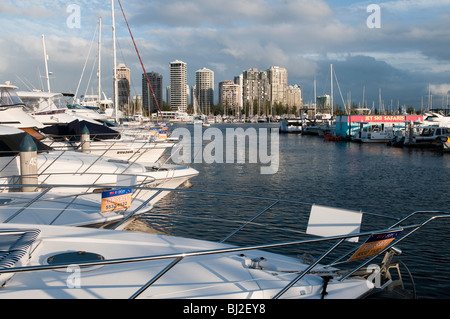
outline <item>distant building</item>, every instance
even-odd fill
[[[128,109],[129,106],[131,101],[130,100],[130,69],[125,66],[125,64],[119,64],[116,69],[117,74],[118,92],[118,105],[119,109]]]
[[[244,108],[248,103],[249,109],[249,115],[259,114],[259,115],[264,113],[266,104],[269,100],[269,93],[270,89],[267,74],[268,73],[264,71],[260,71],[256,68],[252,68],[243,72],[242,84],[243,90],[243,98]]]
[[[269,98],[271,106],[276,103],[280,103],[284,106],[287,105],[287,92],[288,84],[287,86],[288,78],[288,74],[286,68],[281,68],[277,66],[273,66],[267,70],[267,73],[270,91],[269,92]]]
[[[189,91],[187,83],[187,64],[184,62],[176,60],[176,61],[170,63],[170,103],[173,110],[177,110],[181,112],[186,112],[187,108],[188,97]]]
[[[142,109],[143,105],[143,96],[141,95],[137,95],[133,96],[133,103],[135,104],[135,108],[138,110]]]
[[[293,86],[291,85],[287,87],[287,105],[291,111],[292,107],[297,107],[297,111],[303,105],[302,90],[300,86],[296,85]]]
[[[234,83],[238,85],[239,87],[239,104],[240,108],[243,108],[244,104],[243,103],[243,74],[238,75],[240,76],[235,76],[234,79]]]
[[[331,96],[329,95],[324,95],[322,96],[318,96],[317,99],[316,103],[317,105],[317,112],[326,113],[331,113],[331,107],[330,109],[331,101]]]
[[[209,115],[211,108],[214,104],[214,72],[206,68],[202,68],[196,72],[195,98],[196,98],[200,111],[204,114]]]
[[[223,109],[225,114],[229,114],[230,112],[234,115],[238,115],[241,114],[242,97],[241,90],[241,85],[237,84],[230,80],[227,80],[219,83],[219,102]]]
[[[163,76],[158,73],[152,72],[142,75],[142,88],[143,106],[144,110],[150,110],[150,113],[158,112],[158,105],[161,110],[163,103]],[[147,79],[147,75],[150,82],[151,90],[149,85]],[[153,97],[152,90],[155,95]]]

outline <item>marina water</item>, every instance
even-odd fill
[[[366,212],[371,212],[402,217],[418,210],[449,211],[450,155],[428,150],[389,147],[383,143],[363,144],[348,142],[329,142],[320,137],[292,134],[279,134],[279,167],[275,174],[261,175],[259,163],[195,163],[189,164],[201,173],[190,181],[193,185],[192,190],[282,198]],[[236,228],[273,202],[244,198],[228,198],[224,196],[208,196],[192,192],[172,192],[149,213],[141,219],[157,230],[172,235],[219,241]],[[432,222],[398,245],[404,254],[400,258],[407,266],[413,276],[418,298],[450,298],[450,244],[449,221],[445,219]],[[271,209],[233,237],[228,243],[243,245],[292,240],[305,230],[309,211],[298,206],[284,203]],[[215,124],[210,126],[221,129],[225,135],[226,128],[278,128],[278,124],[265,124]],[[386,227],[394,224],[393,219],[385,225],[376,221],[367,220],[371,227]],[[193,125],[174,124],[172,128],[181,127],[193,130]],[[320,252],[311,247],[309,253],[316,257]],[[401,272],[405,282],[409,281],[407,273]],[[305,248],[299,247],[298,254],[303,254]],[[366,221],[363,217],[363,228]]]

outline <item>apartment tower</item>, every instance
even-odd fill
[[[269,94],[272,107],[275,103],[281,103],[283,106],[287,104],[287,90],[288,86],[287,84],[288,80],[287,71],[285,68],[281,68],[277,66],[273,66],[267,70],[268,77],[270,90]]]
[[[130,83],[131,79],[130,74],[130,69],[123,64],[119,64],[116,69],[117,74],[118,88],[118,99],[119,97],[118,103],[119,109],[128,109],[129,106],[131,101],[130,100]]]
[[[150,72],[142,75],[142,90],[143,108],[146,110],[150,110],[150,113],[154,113],[158,112],[158,105],[161,110],[163,103],[163,76],[158,73]],[[147,76],[150,82],[151,90],[147,80]],[[154,97],[152,93],[152,88],[155,95]]]
[[[196,72],[196,78],[195,97],[197,101],[200,111],[204,114],[209,115],[211,108],[214,104],[214,72],[211,70],[204,67]]]
[[[248,107],[250,116],[256,114],[260,115],[264,113],[266,104],[269,100],[269,90],[270,90],[267,72],[263,71],[259,71],[256,67],[243,72],[242,86],[243,94],[243,101],[244,107]]]
[[[177,110],[181,112],[186,112],[187,108],[188,89],[187,80],[187,63],[177,60],[170,63],[170,100],[171,106],[173,110]]]
[[[241,85],[237,84],[230,80],[227,80],[219,83],[219,94],[220,104],[223,109],[225,114],[238,116],[241,112],[242,98],[241,89]]]

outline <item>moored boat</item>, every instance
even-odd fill
[[[397,245],[427,224],[437,219],[450,217],[446,212],[416,212],[396,222],[388,228],[360,231],[359,224],[365,213],[313,205],[306,233],[312,236],[306,239],[298,234],[287,241],[249,245],[238,245],[226,243],[253,220],[266,211],[262,211],[223,238],[220,242],[147,233],[64,226],[0,224],[0,241],[3,248],[0,263],[1,299],[52,298],[62,299],[75,298],[154,298],[159,299],[190,298],[209,299],[213,298],[329,299],[348,299],[369,297],[383,291],[402,290],[402,277],[394,275],[400,264],[394,260],[401,252]],[[307,253],[309,245],[331,242],[318,258],[307,255],[301,258],[294,258],[287,255],[266,251],[270,249],[293,249],[297,255],[300,247]],[[406,224],[409,219],[422,213],[433,215],[421,223]],[[354,246],[351,250],[344,248],[344,254],[340,255],[339,246],[345,242]],[[273,203],[266,208],[273,207],[284,200],[275,198]],[[380,263],[375,264],[375,258],[383,257]],[[367,238],[362,244],[358,244],[358,239]]]
[[[60,192],[63,188],[67,192],[73,192],[70,185],[87,185],[84,190],[92,189],[89,185],[96,184],[98,188],[105,187],[111,187],[125,182],[129,185],[135,185],[143,183],[149,183],[154,187],[158,186],[170,189],[178,187],[189,179],[198,175],[198,171],[188,166],[166,164],[162,163],[148,163],[144,165],[134,161],[127,161],[114,158],[81,152],[69,151],[57,151],[37,140],[33,140],[33,144],[36,149],[36,154],[33,160],[36,170],[35,175],[36,179],[33,184],[39,184],[66,185],[59,188]],[[21,163],[21,145],[28,133],[22,131],[18,129],[0,126],[0,168],[0,183],[7,184],[20,184],[22,172]],[[156,193],[152,190],[139,192],[139,198],[145,198]],[[152,199],[152,205],[169,193],[165,190]],[[82,188],[78,188],[76,192],[83,192]]]
[[[282,133],[302,133],[302,128],[303,124],[301,119],[283,119],[281,120],[280,121],[280,128],[279,132]]]

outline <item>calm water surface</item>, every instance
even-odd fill
[[[285,134],[280,134],[279,141],[280,160],[278,173],[271,175],[261,175],[259,164],[222,164],[190,164],[201,173],[191,180],[194,191],[208,191],[282,198],[337,207],[402,217],[414,211],[426,210],[449,211],[449,197],[450,155],[431,151],[393,148],[382,144],[361,144],[346,142],[328,142],[319,137]],[[242,223],[269,205],[271,201],[215,196],[206,196],[202,194],[173,192],[158,204],[152,212],[142,218],[153,227],[167,234],[219,241]],[[443,219],[432,222],[398,245],[403,251],[401,258],[413,275],[419,298],[450,298],[450,286],[450,220]],[[247,228],[228,241],[240,245],[272,242],[296,239],[305,231],[310,207],[283,203],[271,209]],[[363,227],[388,227],[395,221],[363,217]],[[275,124],[242,124],[242,128],[279,127]],[[237,128],[232,124],[218,124],[210,126],[221,129],[225,133],[226,128]],[[318,247],[308,247],[308,253],[318,256]],[[301,247],[295,253],[302,254],[305,248]],[[192,130],[192,126],[181,126]]]

